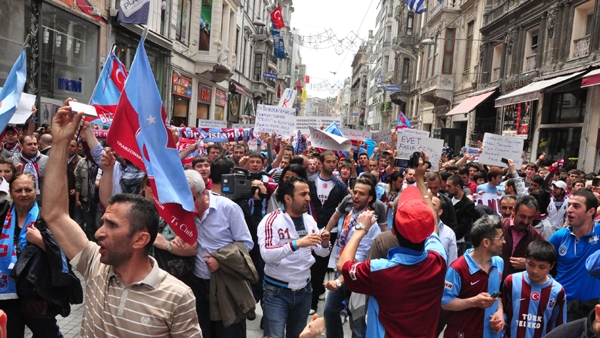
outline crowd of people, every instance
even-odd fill
[[[62,337],[55,316],[68,316],[71,304],[85,303],[80,336],[246,337],[246,320],[260,320],[265,337],[313,337],[325,331],[327,337],[343,337],[346,321],[354,337],[437,337],[443,333],[444,337],[589,337],[600,334],[600,225],[596,225],[600,194],[600,179],[544,158],[516,168],[514,159],[508,159],[506,168],[485,165],[470,155],[454,156],[446,149],[434,172],[427,152],[416,153],[409,167],[398,166],[392,146],[382,142],[373,149],[362,142],[346,153],[304,146],[275,134],[260,134],[261,149],[250,149],[247,142],[196,143],[179,153],[194,202],[197,242],[187,244],[158,214],[149,177],[95,137],[91,125],[72,113],[67,100],[54,117],[52,126],[24,130],[14,127],[6,128],[0,164],[0,216],[5,217],[0,244],[0,309],[7,314],[8,337],[23,337],[25,325],[38,337]],[[230,175],[241,170],[251,184],[248,194],[232,196]],[[190,162],[183,160],[196,151],[201,153]],[[85,280],[84,290],[73,270]],[[262,317],[257,319],[256,306],[262,307]],[[318,318],[319,305],[323,310],[324,318]]]

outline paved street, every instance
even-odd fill
[[[62,333],[65,338],[77,338],[81,336],[79,334],[83,311],[83,304],[72,306],[70,315],[65,318],[58,316],[58,324]],[[257,318],[253,321],[247,321],[247,338],[263,338],[263,331],[259,327],[262,314],[261,306],[257,306]],[[344,332],[346,337],[350,337],[351,333],[347,321],[344,326]],[[320,301],[318,312],[321,317],[323,314],[324,301]],[[32,336],[31,332],[27,329],[26,330],[25,338],[31,338]]]

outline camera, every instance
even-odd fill
[[[423,157],[421,152],[414,152],[411,156],[409,160],[408,168],[411,168],[416,169],[419,165],[419,159],[422,159],[423,161]]]
[[[222,175],[222,195],[232,200],[233,201],[252,198],[258,189],[259,189],[257,185],[252,185],[252,180],[261,180],[261,173],[252,174],[247,169],[241,168],[234,168],[232,173]],[[260,194],[261,199],[267,196],[266,195]]]

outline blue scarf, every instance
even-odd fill
[[[16,211],[13,204],[11,205],[4,220],[4,224],[0,238],[0,300],[11,299],[18,299],[16,285],[9,277],[12,270],[17,261],[17,253],[14,238],[14,234],[17,218]],[[24,225],[20,232],[18,240],[18,247],[22,250],[27,245],[26,232],[27,227],[34,225],[38,217],[39,211],[37,203],[34,203],[25,220]]]

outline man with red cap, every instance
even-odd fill
[[[433,204],[424,183],[424,175],[428,165],[419,159],[419,165],[415,172],[417,187],[406,187],[400,197],[394,224],[392,230],[396,235],[400,246],[389,251],[387,259],[377,259],[364,262],[354,262],[355,253],[369,229],[376,222],[372,219],[373,211],[365,211],[359,216],[356,231],[347,244],[338,261],[337,269],[343,276],[348,290],[369,295],[367,333],[366,337],[435,337],[439,317],[446,267],[446,253],[437,235],[437,222]],[[424,158],[427,159],[427,154],[423,152]],[[385,284],[391,287],[380,287]]]

